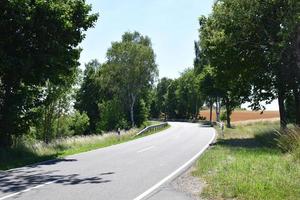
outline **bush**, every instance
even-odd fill
[[[136,126],[140,127],[145,121],[147,121],[149,113],[149,108],[147,108],[146,103],[145,104],[144,100],[140,100],[140,102],[139,100],[136,106],[135,113],[136,113],[135,116],[135,120]]]
[[[222,121],[226,121],[227,119],[226,112],[221,112],[220,119]]]
[[[84,112],[81,114],[80,112],[76,111],[74,115],[71,117],[71,121],[70,128],[73,132],[74,135],[83,135],[87,130],[89,126],[89,119],[86,113]]]
[[[124,117],[122,111],[121,105],[119,101],[114,99],[115,100],[105,101],[100,104],[99,105],[99,109],[101,113],[101,118],[97,124],[96,130],[100,133],[103,131],[108,131],[115,130],[119,128],[124,129],[128,127],[128,123],[126,119]]]

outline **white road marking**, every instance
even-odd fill
[[[208,144],[204,146],[200,152],[199,152],[183,165],[169,175],[153,186],[143,193],[141,194],[137,197],[132,200],[141,200],[146,197],[157,189],[165,183],[174,177],[180,172],[183,170],[196,160],[209,146],[213,141],[216,135],[216,132],[214,132],[213,136]]]
[[[154,148],[154,146],[149,146],[151,147],[148,147],[144,149],[138,151],[136,152],[141,153],[149,150]],[[0,200],[1,200],[1,199],[0,198]]]
[[[49,181],[51,182],[47,182],[43,184],[42,184],[26,189],[19,192],[13,193],[9,195],[2,197],[0,197],[0,200],[3,200],[17,195],[27,192],[31,191],[31,190],[40,188],[45,186],[56,182],[57,181]]]

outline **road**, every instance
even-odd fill
[[[190,165],[207,147],[212,141],[215,135],[214,129],[210,128],[202,127],[198,124],[186,123],[172,122],[170,128],[159,133],[118,145],[66,157],[65,159],[57,160],[31,167],[25,167],[5,172],[0,172],[0,200],[8,199],[31,200],[87,200],[138,200],[147,198],[156,191],[165,183],[174,178]]]

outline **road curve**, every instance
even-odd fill
[[[0,172],[0,200],[9,199],[32,200],[87,200],[138,200],[143,199],[156,190],[164,183],[173,178],[181,172],[204,151],[215,136],[215,131],[211,128],[202,127],[198,124],[187,123],[171,122],[171,127],[165,131],[125,143],[72,156],[69,156],[64,159],[42,164],[32,167],[25,167],[5,172]]]

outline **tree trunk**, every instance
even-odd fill
[[[219,122],[220,120],[220,107],[221,107],[219,98],[217,96],[216,101],[216,121]]]
[[[194,107],[196,107],[195,111],[194,120],[196,121],[198,118],[199,113],[198,102],[196,102],[196,106]]]
[[[229,104],[229,100],[226,96],[225,102],[226,106],[225,104],[226,108],[226,119],[227,125],[225,125],[229,128],[231,128],[231,117],[232,109],[231,109]]]
[[[14,112],[11,112],[11,109],[14,109],[10,104],[9,102],[13,99],[13,95],[11,91],[12,91],[12,87],[8,86],[7,85],[4,89],[5,93],[4,91],[5,94],[1,100],[2,100],[2,105],[0,108],[0,148],[2,147],[4,148],[11,147],[13,143],[12,131],[12,127],[10,126],[14,126],[13,120],[11,119],[14,119],[14,116],[7,116],[10,114]]]
[[[300,128],[300,92],[296,87],[293,91],[294,98],[295,104],[295,108],[296,122],[296,126],[297,124]]]
[[[130,112],[132,127],[136,126],[135,125],[134,116],[134,108],[136,97],[132,94],[131,93],[131,97]]]
[[[13,143],[12,136],[9,134],[5,132],[1,131],[0,134],[0,148],[5,148],[10,147]],[[1,119],[0,124],[2,121]]]
[[[280,125],[282,129],[285,129],[287,127],[286,112],[284,102],[285,98],[284,91],[281,89],[279,89],[278,94],[278,104],[279,108],[280,120]]]
[[[297,59],[296,63],[297,61],[296,77],[298,85],[298,89],[299,89],[300,79],[300,25],[298,25],[297,30],[296,48],[296,53]]]
[[[210,100],[210,124],[212,124],[212,113],[213,105],[212,100]]]
[[[300,85],[299,87],[300,83],[300,25],[298,25],[297,29],[296,46],[296,55],[297,59],[296,64],[297,62],[296,71],[296,86],[294,90],[295,106],[297,107],[295,108],[296,114],[296,123],[299,127],[300,125]]]

